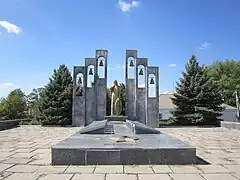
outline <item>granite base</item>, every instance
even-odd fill
[[[62,141],[56,145],[52,147],[52,165],[97,165],[126,165],[165,164],[173,165],[176,164],[194,164],[196,161],[196,148],[189,146],[183,142],[177,139],[174,139],[166,134],[133,134],[133,136],[139,140],[132,142],[116,142],[115,139],[119,138],[119,134],[83,134],[77,133]]]

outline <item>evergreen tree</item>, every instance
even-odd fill
[[[50,81],[41,92],[40,94],[39,107],[40,115],[39,119],[42,125],[70,125],[71,123],[72,109],[72,88],[73,86],[71,74],[68,69],[65,65],[60,65],[58,69],[57,70],[55,69],[51,78],[50,77]]]
[[[182,73],[182,78],[180,78],[180,82],[177,82],[176,92],[173,94],[172,101],[175,107],[172,113],[177,124],[185,125],[196,124],[216,124],[219,116],[220,116],[223,109],[221,105],[223,104],[223,99],[221,95],[219,87],[217,86],[208,74],[207,70],[204,66],[200,66],[196,59],[196,58],[193,54],[189,61],[185,67],[185,72]]]

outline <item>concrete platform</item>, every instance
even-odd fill
[[[158,128],[162,133],[170,135],[175,138],[179,139],[192,145],[197,148],[197,156],[209,163],[207,164],[201,162],[191,165],[182,165],[178,166],[172,165],[138,165],[134,166],[122,165],[115,165],[63,166],[51,166],[51,145],[54,145],[79,131],[79,127],[44,127],[36,125],[24,125],[19,127],[3,131],[0,131],[0,179],[9,180],[47,180],[91,180],[95,179],[104,180],[154,180],[184,180],[188,179],[195,180],[240,180],[240,160],[239,156],[240,152],[240,142],[239,140],[240,134],[239,130],[218,127],[214,128],[180,127],[182,128]]]
[[[196,148],[192,147],[177,139],[174,139],[167,135],[159,132],[154,134],[136,134],[126,122],[111,122],[115,131],[111,134],[82,134],[78,132],[54,146],[52,148],[52,165],[123,165],[163,164],[192,164],[196,162]],[[136,123],[139,128],[140,124]],[[128,141],[124,141],[124,139],[128,139]]]
[[[240,122],[235,122],[221,121],[221,127],[223,127],[231,129],[235,129],[240,130]]]

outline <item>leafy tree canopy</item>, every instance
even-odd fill
[[[217,84],[220,87],[223,98],[225,103],[227,104],[235,107],[236,105],[235,94],[236,89],[240,90],[240,61],[228,60],[224,61],[216,61],[209,65],[207,68],[209,74]]]
[[[7,97],[6,98],[2,98],[0,102],[0,117],[3,119],[18,119],[25,118],[26,116],[27,105],[26,102],[26,97],[24,93],[21,89],[16,89],[12,91],[11,91]]]

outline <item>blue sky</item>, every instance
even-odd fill
[[[0,96],[6,96],[9,91],[17,87],[21,88],[28,93],[33,88],[40,87],[47,83],[53,69],[64,63],[72,70],[74,65],[82,65],[85,57],[94,57],[96,49],[107,49],[109,53],[109,76],[108,83],[111,84],[113,80],[124,81],[124,71],[125,49],[134,49],[138,50],[139,57],[148,57],[150,65],[160,66],[160,92],[172,90],[174,82],[179,78],[181,72],[192,53],[196,54],[201,64],[208,64],[215,60],[233,59],[240,59],[240,23],[239,0],[185,0],[181,1],[175,0],[140,0],[136,1],[126,0],[56,0],[0,0]]]

